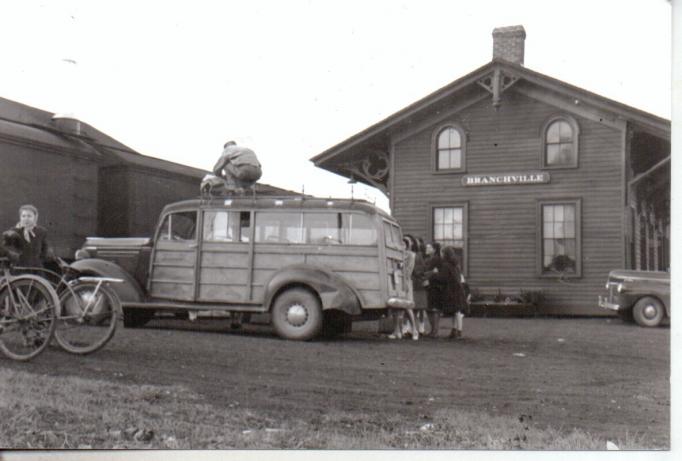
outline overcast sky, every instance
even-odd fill
[[[525,67],[665,118],[670,118],[671,5],[665,0],[479,1],[351,1],[149,1],[0,1],[2,63],[0,75],[0,96],[52,112],[70,113],[141,153],[210,170],[225,141],[231,138],[256,150],[264,166],[263,182],[322,196],[349,196],[350,187],[343,178],[313,167],[308,159],[435,90],[487,63],[492,55],[492,31],[495,27],[522,24],[526,31]],[[387,206],[382,194],[370,188],[356,185],[354,194]]]

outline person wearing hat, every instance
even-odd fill
[[[38,211],[36,207],[32,205],[24,205],[19,208],[19,221],[15,227],[3,233],[3,238],[7,246],[11,246],[19,255],[16,263],[19,266],[30,267],[43,267],[45,261],[53,259],[52,252],[47,241],[47,230],[37,225],[38,219]]]
[[[252,187],[262,175],[261,165],[256,156],[253,150],[245,147],[237,146],[234,141],[228,141],[224,146],[222,154],[213,169],[213,174],[224,179],[226,189],[243,193],[243,189]]]

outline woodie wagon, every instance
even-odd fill
[[[350,331],[353,319],[376,318],[388,308],[410,308],[414,305],[407,297],[406,280],[403,270],[403,247],[400,227],[390,215],[366,201],[342,199],[325,199],[302,197],[239,197],[188,200],[168,205],[163,210],[152,238],[88,238],[76,255],[75,268],[93,274],[124,278],[127,283],[115,286],[123,306],[125,326],[142,326],[158,312],[174,313],[179,317],[192,317],[201,312],[220,312],[233,318],[234,322],[248,321],[251,313],[269,313],[272,324],[278,335],[286,339],[308,340],[321,333],[336,334]]]

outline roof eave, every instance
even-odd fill
[[[501,66],[532,83],[540,86],[549,87],[561,93],[572,93],[581,98],[586,102],[602,109],[607,110],[655,135],[670,139],[671,127],[670,121],[652,114],[599,95],[538,72],[529,69],[521,65],[499,59],[494,59],[488,63],[417,101],[319,154],[309,159],[316,166],[336,173],[338,172],[322,165],[336,156],[385,133],[386,130],[433,104],[473,83],[494,66]]]
[[[416,113],[446,97],[480,78],[479,74],[485,73],[488,69],[494,65],[497,61],[491,61],[466,75],[433,92],[421,99],[415,102],[334,146],[315,156],[310,159],[316,166],[320,166],[321,162],[328,160],[341,152],[358,145],[376,136],[380,135],[388,128],[412,116]]]

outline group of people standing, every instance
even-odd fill
[[[448,337],[454,339],[462,338],[463,315],[462,311],[467,305],[467,291],[459,260],[455,248],[450,246],[442,248],[438,242],[424,243],[423,239],[408,234],[404,236],[405,256],[405,275],[408,282],[408,298],[414,301],[414,309],[397,309],[393,311],[394,329],[389,338],[401,338],[408,334],[415,340],[428,331],[428,337],[438,338],[440,327],[440,318],[445,315],[452,316],[452,327]]]

